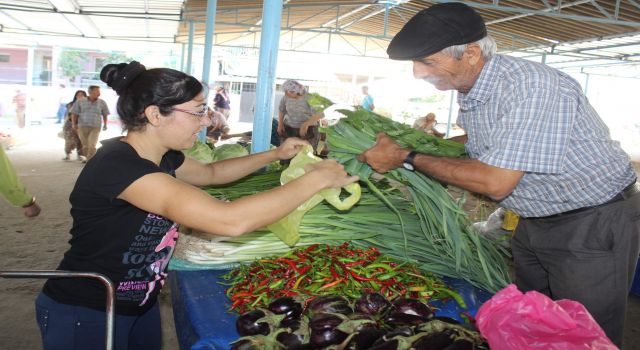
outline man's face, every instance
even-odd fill
[[[97,99],[100,95],[100,90],[99,88],[95,88],[89,91],[89,97],[93,100]]]
[[[433,85],[439,90],[457,90],[461,92],[468,92],[475,81],[475,76],[466,54],[458,60],[448,55],[438,52],[438,53],[413,61],[413,74],[416,79],[421,79]]]

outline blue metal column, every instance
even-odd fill
[[[453,108],[455,92],[452,90],[450,94],[450,98],[449,111],[448,115],[446,132],[444,137],[447,138],[450,136],[451,126],[452,122]]]
[[[191,19],[191,21],[189,21],[189,35],[188,40],[187,61],[185,67],[185,73],[191,75],[192,73],[192,63],[194,34],[194,23]]]
[[[268,150],[270,145],[271,123],[274,101],[275,73],[277,64],[277,60],[283,3],[283,0],[269,0],[263,2],[263,15],[258,72],[256,91],[256,107],[253,121],[252,146],[252,153],[262,152]]]
[[[205,36],[205,41],[203,65],[202,82],[205,86],[209,86],[211,60],[212,56],[213,37],[217,2],[217,0],[207,0],[207,14]],[[206,128],[202,128],[199,134],[199,140],[205,143],[206,139]],[[207,103],[208,101],[208,95],[207,97]]]

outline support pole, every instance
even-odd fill
[[[185,67],[185,73],[191,75],[192,73],[192,60],[193,56],[194,34],[194,23],[191,19],[189,22],[189,36],[188,40],[187,61]]]
[[[448,118],[446,131],[445,134],[445,138],[448,138],[450,135],[451,124],[453,111],[452,112],[455,93],[453,90],[452,90],[450,94],[450,101]]]
[[[272,118],[274,100],[275,78],[277,63],[282,12],[283,3],[282,0],[263,1],[263,11],[262,32],[260,46],[259,62],[256,92],[256,106],[253,121],[252,144],[252,153],[262,152],[269,149],[271,132]]]
[[[210,82],[210,72],[212,52],[215,18],[217,5],[217,0],[207,0],[207,15],[205,31],[205,42],[203,64],[202,83],[208,87]],[[206,140],[206,128],[203,127],[199,132],[198,137],[200,141],[205,142]],[[208,95],[207,97],[207,103],[208,101]]]

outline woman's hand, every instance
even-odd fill
[[[276,148],[276,156],[281,160],[285,160],[293,158],[302,148],[304,146],[309,144],[307,141],[299,139],[300,138],[290,137],[285,140],[280,146]]]
[[[319,175],[323,182],[325,182],[325,188],[340,188],[359,180],[359,176],[350,176],[344,169],[343,165],[332,159],[327,159],[320,162],[309,164],[305,166],[305,172],[310,175],[313,174]]]

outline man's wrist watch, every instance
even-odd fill
[[[416,151],[411,151],[406,157],[403,162],[402,165],[404,168],[410,171],[415,171],[414,160],[415,157],[417,153]]]

